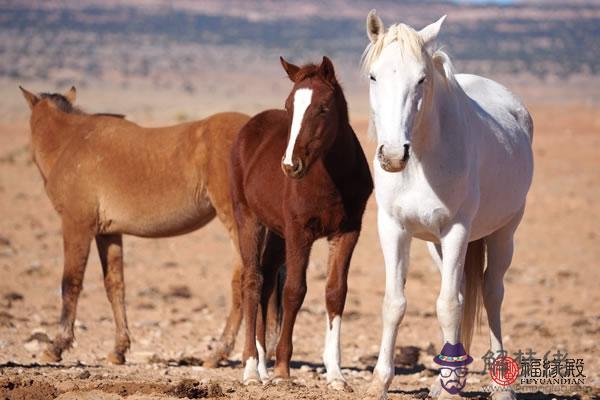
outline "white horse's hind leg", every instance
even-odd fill
[[[367,398],[382,399],[387,399],[387,390],[391,383],[394,376],[394,348],[399,325],[406,311],[406,299],[404,293],[404,288],[409,261],[409,253],[411,237],[394,219],[383,210],[378,211],[378,229],[384,258],[386,273],[386,285],[382,311],[383,329],[379,357],[374,371],[373,378],[367,394]]]
[[[490,349],[496,357],[503,349],[501,326],[501,307],[504,295],[504,288],[503,279],[505,274],[511,263],[514,249],[513,240],[514,233],[521,220],[523,214],[523,210],[502,228],[486,238],[487,251],[488,257],[488,266],[484,276],[484,303],[488,317],[488,321],[490,332]],[[492,397],[497,400],[511,400],[515,398],[513,391],[499,390],[492,393]]]

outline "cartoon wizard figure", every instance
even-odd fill
[[[466,383],[468,369],[467,365],[473,362],[473,358],[467,354],[462,343],[458,343],[453,345],[446,342],[440,354],[436,355],[433,360],[436,364],[440,365],[440,379],[442,388],[452,395],[456,395],[465,387]]]

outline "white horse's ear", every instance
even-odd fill
[[[385,28],[383,23],[380,17],[376,15],[376,10],[372,9],[369,13],[367,17],[367,35],[372,43],[376,42],[379,36],[384,33]]]
[[[426,47],[430,49],[434,46],[438,35],[440,31],[441,27],[447,16],[445,14],[435,22],[429,25],[422,29],[418,32],[422,39]]]

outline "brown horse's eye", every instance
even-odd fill
[[[319,113],[320,115],[324,115],[330,110],[327,107],[323,106],[322,105],[319,109]]]

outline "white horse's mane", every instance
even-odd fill
[[[439,48],[430,49],[424,42],[419,33],[409,26],[402,23],[391,25],[385,34],[380,34],[375,42],[371,42],[364,51],[361,60],[361,67],[365,75],[369,71],[372,65],[378,58],[385,47],[393,42],[398,42],[400,46],[400,56],[403,57],[409,54],[427,63],[427,57],[429,57],[434,66],[443,76],[447,82],[455,82],[454,77],[454,69],[451,61],[448,55]]]

